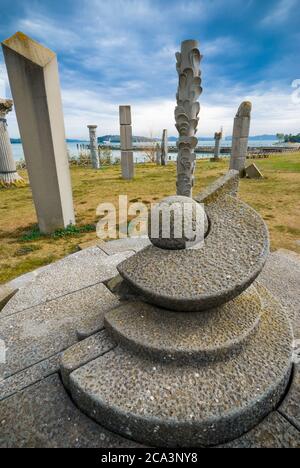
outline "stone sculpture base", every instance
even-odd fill
[[[70,373],[67,385],[72,397],[82,411],[108,429],[142,443],[158,446],[181,447],[211,446],[223,443],[238,437],[251,429],[276,407],[282,398],[289,380],[292,366],[292,343],[293,337],[289,322],[280,307],[262,287],[258,287],[259,296],[254,287],[237,303],[228,304],[206,315],[199,314],[181,315],[136,302],[126,304],[106,314],[105,321],[107,332],[117,345],[114,349],[84,365],[77,364],[78,368]],[[62,362],[62,374],[66,373],[64,367],[71,369],[66,358]],[[99,340],[108,340],[104,334]]]
[[[134,169],[133,152],[131,151],[121,151],[121,162],[122,178],[126,180],[131,180],[134,176]]]
[[[7,187],[12,186],[21,187],[26,186],[26,181],[16,172],[12,173],[0,173],[0,187]]]

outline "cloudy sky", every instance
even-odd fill
[[[163,127],[168,129],[171,135],[176,135],[174,124],[174,113],[177,78],[174,55],[180,46],[181,40],[198,38],[203,59],[201,63],[203,86],[198,136],[210,136],[223,125],[226,135],[231,135],[233,118],[240,102],[246,99],[253,101],[252,135],[282,132],[300,132],[300,105],[292,96],[292,82],[300,78],[300,0],[38,0],[0,0],[0,41],[18,31],[22,31],[55,51],[58,56],[67,137],[72,138],[87,138],[86,124],[99,124],[99,134],[118,133],[118,105],[123,104],[132,104],[134,134],[159,136]],[[3,55],[0,53],[0,94],[11,95],[6,81]],[[9,119],[11,137],[19,136],[15,115],[11,114]]]

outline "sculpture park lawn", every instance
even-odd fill
[[[130,181],[122,180],[119,166],[109,166],[96,170],[80,167],[71,167],[71,173],[77,224],[77,228],[59,232],[51,236],[41,236],[36,227],[36,218],[29,186],[21,188],[0,189],[0,283],[4,283],[22,274],[52,262],[78,250],[78,244],[97,240],[94,226],[97,221],[96,208],[100,202],[111,202],[117,204],[119,195],[127,194],[129,202],[143,201],[148,204],[175,193],[176,165],[173,161],[164,167],[153,164],[137,164],[135,180]],[[255,162],[265,176],[263,180],[242,179],[240,186],[240,197],[259,212],[267,222],[270,232],[272,250],[283,248],[300,252],[300,153],[271,156],[267,159],[248,160],[247,163]],[[197,161],[194,192],[195,195],[216,178],[226,173],[228,169],[228,158],[216,163],[205,160]],[[27,179],[26,171],[18,172]]]

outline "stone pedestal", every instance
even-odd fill
[[[17,33],[2,44],[5,59],[19,127],[39,225],[41,232],[48,233],[75,223],[70,176],[66,145],[64,124],[57,61],[55,53],[21,33]]]
[[[88,125],[90,142],[90,149],[92,165],[94,169],[98,169],[100,168],[100,164],[98,152],[97,137],[96,133],[97,125]]]
[[[130,106],[119,106],[120,126],[120,133],[121,155],[121,162],[122,178],[127,180],[131,180],[134,176],[134,166],[132,146],[132,138],[131,115],[131,110]]]
[[[245,165],[246,160],[248,151],[248,142],[250,129],[251,117],[252,104],[249,102],[243,102],[240,107],[235,118],[234,123],[232,142],[232,152],[230,162],[230,169],[239,171],[240,175],[242,176],[244,175]]]
[[[12,185],[19,186],[24,186],[25,182],[23,178],[17,173],[16,168],[16,164],[14,160],[13,155],[11,144],[9,136],[7,129],[7,124],[6,117],[7,113],[11,111],[13,106],[13,101],[6,99],[0,99],[0,185],[7,187]]]

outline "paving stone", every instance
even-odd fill
[[[258,279],[281,303],[284,307],[293,325],[294,333],[296,339],[300,339],[300,256],[292,252],[284,250],[279,250],[270,255],[264,268]]]
[[[1,317],[10,315],[67,294],[107,280],[117,275],[116,266],[122,261],[132,254],[132,252],[124,252],[116,255],[108,256],[97,247],[93,247],[71,255],[60,261],[50,265],[45,271],[42,271],[32,283],[18,292],[4,308],[0,314]]]
[[[0,312],[3,308],[13,296],[17,293],[17,289],[15,288],[14,288],[8,284],[4,284],[6,285],[0,285]]]
[[[57,354],[52,357],[36,364],[4,380],[0,380],[0,401],[32,385],[37,382],[42,380],[48,376],[53,374],[59,371],[60,359],[61,359],[60,354]]]
[[[273,412],[257,426],[253,430],[232,442],[221,446],[218,448],[300,448],[300,433],[285,419],[277,413]]]
[[[223,361],[193,365],[178,365],[178,363],[167,363],[138,354],[134,354],[120,346],[74,371],[70,376],[70,387],[73,399],[83,411],[108,428],[130,437],[143,443],[160,446],[207,446],[220,444],[239,436],[251,429],[267,415],[276,408],[283,395],[290,377],[292,352],[292,333],[287,318],[276,302],[264,291],[269,304],[264,310],[259,330],[240,352]]]
[[[0,403],[0,448],[7,448],[98,448],[129,448],[138,447],[139,445],[110,432],[101,427],[81,413],[73,404],[56,374],[1,402]]]
[[[110,309],[115,307],[120,303],[111,292],[102,283],[62,297],[10,316],[0,318],[0,338],[5,342],[7,349],[7,362],[2,367],[3,379],[39,362],[69,347],[77,342],[77,328],[91,319],[98,322],[103,328],[104,313]]]
[[[219,198],[217,202],[206,207],[206,211],[211,223],[211,229],[202,246],[196,250],[164,250],[151,245],[118,265],[118,270],[121,276],[140,294],[150,303],[172,310],[182,311],[201,311],[216,307],[232,299],[248,288],[262,270],[269,252],[269,241],[267,228],[261,217],[251,208],[234,197],[226,196]]]
[[[205,312],[182,313],[164,310],[142,302],[127,302],[105,314],[105,327],[116,341],[138,353],[145,353],[164,362],[173,360],[177,362],[210,361],[225,358],[241,349],[257,330],[259,325],[261,314],[261,303],[260,298],[255,288],[251,286],[248,290],[232,301],[215,309]]]
[[[138,238],[133,238],[119,239],[107,242],[102,242],[99,246],[103,251],[109,255],[113,255],[119,253],[130,251],[138,252],[151,244],[151,243],[148,237],[136,237]]]
[[[69,377],[70,373],[85,364],[111,350],[117,345],[112,341],[105,330],[104,330],[68,348],[61,356],[60,368],[62,379],[67,388],[69,385]]]
[[[300,363],[294,366],[294,371],[291,386],[287,395],[279,408],[279,412],[295,426],[300,432]]]

